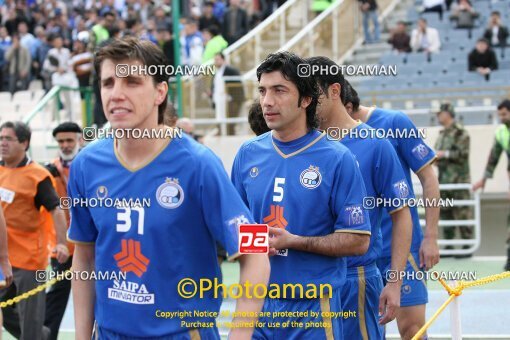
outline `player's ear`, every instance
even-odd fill
[[[165,82],[161,82],[156,85],[157,96],[156,97],[156,105],[159,106],[164,101],[167,96],[168,92],[168,84],[165,80]]]
[[[300,107],[304,109],[306,109],[310,104],[312,100],[312,98],[310,97],[302,97],[301,100]]]
[[[329,92],[329,96],[333,98],[331,99],[336,99],[340,98],[341,89],[341,85],[339,83],[335,83],[330,85],[328,90]]]

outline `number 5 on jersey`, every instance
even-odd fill
[[[274,183],[274,189],[273,202],[282,202],[284,195],[284,190],[285,178],[282,178],[276,177]]]

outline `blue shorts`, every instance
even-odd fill
[[[256,327],[252,339],[283,339],[287,340],[314,339],[343,339],[342,326],[342,318],[338,317],[328,317],[330,311],[340,313],[341,309],[340,293],[341,289],[337,289],[333,291],[331,299],[327,297],[315,299],[265,299],[262,311],[271,314],[269,317],[260,317],[259,322],[264,322],[264,327]],[[273,314],[279,312],[303,312],[307,314],[300,317],[289,316],[281,317],[277,316],[273,317]],[[303,323],[300,327],[296,324],[300,322]],[[284,328],[285,322],[288,326]],[[313,317],[311,312],[315,312]],[[317,292],[321,291],[317,288]]]
[[[121,334],[108,330],[102,327],[97,327],[96,330],[91,339],[94,340],[136,340],[140,339],[147,340],[149,339],[154,340],[189,340],[193,339],[210,340],[221,340],[217,327],[206,328],[192,329],[175,334],[165,336],[157,337],[134,337]]]
[[[345,339],[355,339],[372,340],[383,339],[384,335],[384,328],[379,323],[378,307],[379,305],[379,298],[383,288],[383,282],[379,270],[374,261],[371,265],[348,268],[346,282],[342,288],[341,298],[344,313],[348,312],[351,317],[347,317],[343,322],[343,333]]]
[[[414,275],[412,274],[423,270],[419,269],[418,265],[419,261],[419,254],[417,250],[416,252],[410,252],[405,270],[410,273],[409,277],[404,277],[401,290],[401,307],[405,307],[418,305],[422,305],[428,303],[428,294],[425,280],[412,279]],[[387,271],[389,271],[391,267],[391,257],[379,258],[377,264],[382,274],[384,284],[386,284]]]

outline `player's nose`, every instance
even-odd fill
[[[261,106],[264,107],[270,107],[274,106],[274,96],[268,92],[263,96]]]

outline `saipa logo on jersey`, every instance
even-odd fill
[[[263,218],[263,222],[268,224],[271,227],[285,229],[288,223],[284,216],[284,207],[277,205],[270,205],[270,214]],[[288,249],[279,249],[276,255],[283,256],[288,256]]]
[[[405,180],[401,180],[396,183],[393,184],[394,192],[399,198],[404,198],[408,197],[409,193],[409,188]]]
[[[421,143],[412,149],[412,153],[417,159],[422,160],[429,154],[429,149],[422,143]]]
[[[320,172],[319,173],[319,168],[312,165],[311,164],[308,168],[301,172],[300,177],[300,181],[301,185],[308,189],[314,189],[318,187],[321,183],[322,179],[322,176]]]
[[[343,213],[343,221],[344,225],[351,226],[360,225],[364,223],[364,217],[363,210],[361,205],[353,205],[351,206],[345,207]]]
[[[120,270],[126,273],[132,272],[140,279],[147,270],[150,260],[143,255],[141,251],[141,243],[132,239],[123,239],[121,243],[121,251],[114,255],[114,257]],[[134,282],[130,281],[114,280],[112,288],[108,288],[108,298],[133,304],[154,304],[154,294],[151,294],[143,283]]]
[[[183,203],[184,197],[184,192],[177,178],[166,178],[165,183],[161,184],[158,188],[156,194],[156,199],[160,206],[167,209],[174,209],[178,207]]]

